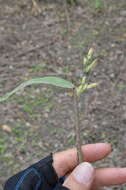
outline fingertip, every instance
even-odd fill
[[[108,150],[109,154],[112,150],[112,145],[109,143],[98,143],[99,145],[98,144],[99,148],[103,149],[103,147],[105,151],[105,148],[107,152]]]
[[[98,143],[94,144],[91,144],[83,146],[82,148],[84,156],[84,159],[87,161],[92,162],[92,161],[94,162],[95,161],[103,158],[109,154],[110,154],[110,153],[112,150],[111,144],[107,143]]]
[[[106,152],[108,152],[108,154],[112,152],[113,150],[113,148],[111,144],[109,143],[104,143],[104,148],[106,148]]]

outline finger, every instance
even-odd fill
[[[99,168],[101,169],[96,169],[95,177],[93,185],[94,186],[98,187],[107,186],[117,185],[121,184],[126,183],[126,168]]]
[[[93,171],[95,171],[91,164],[88,163],[88,162],[84,162],[82,163],[75,168],[65,181],[63,185],[64,186],[71,190],[89,190],[91,187],[94,177],[95,172]]]
[[[73,170],[76,167],[77,163],[77,152],[75,148],[69,150],[57,153],[54,153],[53,158],[53,166],[56,171],[56,172],[58,176],[62,176]],[[82,146],[82,151],[84,159],[84,161],[89,162],[93,162],[97,160],[99,160],[103,158],[108,155],[111,151],[111,145],[106,143],[98,143],[96,144],[90,144]]]

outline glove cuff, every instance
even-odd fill
[[[42,176],[43,174],[48,184],[53,187],[58,181],[58,177],[55,170],[52,165],[53,161],[53,154],[51,153],[50,155],[36,163],[37,164],[32,165],[32,167],[34,167]]]

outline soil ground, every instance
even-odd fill
[[[24,0],[20,1],[16,0],[0,0],[0,97],[11,90],[25,80],[35,77],[39,77],[49,75],[59,76],[76,81],[82,73],[82,59],[90,47],[94,47],[95,51],[95,57],[98,57],[99,61],[98,65],[92,74],[91,81],[98,81],[99,85],[96,89],[90,90],[84,95],[81,96],[80,104],[81,110],[80,116],[81,120],[81,133],[84,144],[100,142],[110,142],[113,147],[113,151],[110,156],[101,162],[96,163],[101,167],[108,166],[126,166],[126,89],[120,90],[121,86],[126,83],[126,0],[117,0],[103,1],[99,9],[95,9],[94,1],[86,1],[81,2],[76,6],[67,6],[67,12],[63,2],[59,1],[42,1],[39,5],[42,13],[33,12],[32,8],[32,4],[30,0]],[[73,102],[70,92],[63,89],[49,87],[41,85],[30,87],[18,93],[5,103],[0,104],[0,190],[2,190],[2,186],[6,179],[10,176],[52,152],[66,149],[74,146],[75,142],[74,127]],[[125,189],[122,185],[117,189]]]

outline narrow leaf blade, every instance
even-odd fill
[[[2,102],[6,100],[11,96],[17,92],[18,91],[30,85],[37,84],[47,84],[60,87],[64,88],[68,88],[70,89],[74,88],[74,86],[71,82],[58,77],[53,77],[49,76],[51,77],[45,77],[32,79],[25,82],[20,85],[10,92],[6,94],[2,97],[0,97],[0,102]]]

